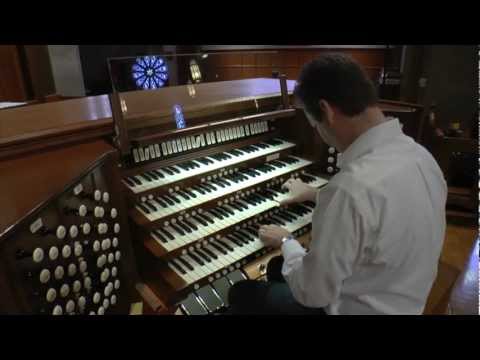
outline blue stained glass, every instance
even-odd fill
[[[181,129],[186,127],[186,123],[184,118],[182,109],[180,105],[174,105],[173,108],[174,112],[174,116],[177,128],[177,129]]]
[[[132,77],[135,81],[137,87],[145,89],[155,89],[161,87],[163,87],[168,79],[168,71],[164,59],[156,56],[145,56],[136,58],[136,63],[132,65],[131,72],[132,70]]]

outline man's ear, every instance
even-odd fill
[[[323,120],[327,122],[330,127],[332,126],[333,122],[334,114],[334,110],[330,104],[325,100],[321,99],[319,102],[320,109],[321,109],[324,116],[324,118]]]

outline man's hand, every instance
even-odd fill
[[[278,248],[283,244],[281,240],[285,237],[291,235],[288,231],[277,225],[262,225],[259,230],[259,238],[267,247]]]
[[[315,188],[304,183],[299,179],[291,178],[281,186],[289,191],[289,193],[285,195],[288,197],[281,201],[279,205],[286,205],[294,203],[297,203],[305,201],[315,201],[316,192],[316,188]]]

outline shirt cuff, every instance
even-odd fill
[[[300,244],[297,240],[290,240],[283,243],[281,249],[283,254],[284,260],[286,263],[289,259],[294,258],[299,256],[303,256],[306,252],[305,250]]]

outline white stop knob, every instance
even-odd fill
[[[333,147],[329,147],[328,151],[330,154],[334,154],[335,152],[335,148]]]
[[[115,280],[115,285],[114,286],[116,290],[117,288],[117,291],[120,287],[120,280],[116,279],[118,280]]]
[[[85,217],[87,214],[88,210],[86,206],[87,205],[81,204],[79,207],[78,212],[81,217]]]
[[[90,311],[89,315],[96,315],[96,313],[94,311]]]
[[[56,233],[56,237],[61,240],[65,238],[67,232],[65,226],[61,225],[57,227]]]
[[[43,249],[39,248],[36,248],[33,252],[32,258],[35,263],[38,263],[42,261],[44,257],[44,253]]]
[[[86,300],[84,296],[83,296],[79,297],[79,298],[77,302],[78,307],[81,309],[83,309],[84,308],[86,304]]]
[[[120,225],[117,223],[115,223],[114,226],[114,231],[115,233],[119,233],[120,231]]]
[[[56,298],[57,294],[55,289],[51,288],[47,291],[46,296],[46,298],[47,302],[53,302]]]
[[[112,208],[111,211],[111,213],[110,214],[112,219],[114,219],[118,216],[118,212],[116,208]]]
[[[82,256],[81,255],[83,251],[83,247],[79,244],[78,244],[76,245],[75,245],[74,249],[74,253],[76,257]]]
[[[105,314],[105,310],[104,307],[100,306],[97,312],[98,315],[103,315]]]
[[[71,278],[72,277],[76,274],[77,270],[77,269],[76,265],[72,263],[68,267],[68,274]]]
[[[50,271],[47,269],[43,269],[40,273],[40,274],[39,278],[41,283],[43,284],[47,283],[50,279]]]
[[[70,257],[71,253],[71,247],[69,245],[65,245],[62,250],[62,254],[64,258],[66,258]]]
[[[49,253],[49,257],[52,261],[57,259],[59,254],[59,251],[57,247],[54,246],[50,248]]]
[[[332,173],[333,172],[333,168],[332,167],[328,167],[327,170],[328,173]]]
[[[53,310],[52,314],[55,315],[62,315],[63,313],[62,307],[58,305],[56,305]]]
[[[94,252],[98,252],[100,250],[101,246],[100,241],[96,240],[95,242],[94,240],[93,247]]]
[[[64,270],[62,266],[57,266],[54,272],[55,278],[55,279],[59,280],[63,278],[64,274]]]
[[[117,267],[114,266],[111,271],[111,275],[114,277],[118,276],[117,275]]]
[[[105,223],[100,223],[98,226],[98,232],[99,234],[103,234],[108,232],[108,225]]]
[[[78,280],[76,280],[73,285],[73,290],[76,294],[77,293],[81,290],[81,282]]]
[[[104,309],[108,309],[109,305],[110,305],[110,301],[108,299],[104,299],[103,304]]]
[[[86,277],[84,280],[84,287],[88,290],[90,290],[92,285],[92,283],[90,277]]]
[[[80,272],[83,273],[87,270],[87,262],[85,261],[81,261],[79,265]]]
[[[83,233],[84,235],[88,235],[91,231],[91,225],[88,223],[84,223],[82,226]]]
[[[106,263],[107,260],[105,255],[101,255],[101,256],[97,258],[97,267],[99,268],[103,267]]]
[[[76,225],[72,225],[69,230],[69,234],[71,238],[76,238],[78,235],[78,229]]]
[[[96,305],[97,304],[99,303],[101,298],[101,294],[97,292],[96,292],[93,297],[93,301]]]
[[[114,254],[112,253],[111,252],[108,256],[108,261],[109,263],[113,263],[113,262],[115,258]]]
[[[119,261],[121,257],[121,253],[120,251],[116,251],[115,256],[116,261]]]
[[[110,299],[110,301],[111,305],[115,305],[117,301],[117,299],[116,295],[112,295]]]
[[[118,245],[118,238],[114,237],[112,241],[112,243],[113,247],[117,247]]]
[[[111,245],[111,242],[109,238],[103,240],[101,246],[104,251],[109,249]]]
[[[96,201],[100,201],[102,197],[102,194],[100,190],[95,190],[94,195],[95,202]]]
[[[104,293],[105,297],[111,296],[109,295],[111,294],[113,290],[113,286],[108,286],[104,289]]]
[[[67,303],[65,308],[67,313],[70,313],[74,311],[75,307],[75,302],[73,300],[69,300]]]
[[[108,280],[108,276],[106,272],[104,271],[103,271],[100,276],[100,279],[102,283],[106,282]]]
[[[333,163],[334,162],[334,158],[332,157],[328,157],[327,161],[329,162],[327,163]]]
[[[103,217],[105,212],[103,208],[104,207],[101,207],[97,206],[96,208],[95,206],[94,212],[94,216],[98,218],[102,218]]]
[[[110,196],[108,192],[104,192],[103,195],[103,201],[104,203],[108,203],[110,199]]]
[[[60,295],[63,297],[67,297],[70,292],[70,289],[68,285],[67,284],[63,284],[61,288],[60,289]]]

